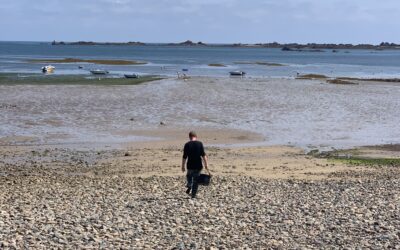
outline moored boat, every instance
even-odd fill
[[[229,72],[231,76],[243,76],[247,73],[246,72],[242,71],[232,71],[230,72]]]
[[[127,78],[139,78],[139,75],[135,73],[131,74],[124,74],[124,77]]]
[[[90,70],[91,73],[95,75],[105,75],[109,73],[107,70],[96,69],[94,70]]]
[[[41,68],[41,69],[43,73],[53,73],[55,69],[55,67],[51,65],[48,65]]]

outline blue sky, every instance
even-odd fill
[[[37,41],[49,41],[53,40],[72,41],[82,40],[89,41],[132,41],[155,42],[179,42],[187,39],[209,43],[230,43],[239,42],[246,43],[269,42],[294,42],[305,43],[309,42],[358,43],[378,43],[385,41],[400,43],[400,17],[400,0],[252,0],[145,0],[141,1],[135,0],[0,0],[0,40]]]

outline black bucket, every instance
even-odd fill
[[[200,176],[198,178],[198,184],[201,185],[208,186],[211,182],[211,175],[205,174],[200,174]]]

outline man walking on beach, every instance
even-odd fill
[[[182,172],[185,172],[185,165],[187,165],[187,189],[185,193],[190,194],[191,191],[191,197],[195,199],[198,188],[198,178],[200,175],[203,166],[202,162],[204,161],[204,166],[208,171],[208,160],[204,150],[203,143],[197,140],[197,134],[193,131],[189,131],[189,138],[191,140],[184,145],[182,164]]]

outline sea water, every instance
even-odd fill
[[[39,72],[44,63],[28,63],[29,59],[61,59],[65,58],[133,60],[147,62],[143,65],[98,65],[87,63],[53,63],[56,68],[55,74],[89,74],[89,70],[98,68],[107,70],[118,77],[126,73],[150,74],[172,76],[185,69],[189,69],[185,73],[192,76],[228,76],[229,71],[238,70],[246,71],[248,76],[259,77],[292,77],[298,74],[316,73],[331,76],[367,77],[400,77],[400,50],[337,50],[337,52],[327,49],[320,52],[304,52],[283,51],[279,49],[263,48],[231,47],[183,46],[150,45],[140,46],[124,46],[102,45],[91,46],[75,45],[60,45],[54,46],[47,42],[0,42],[0,72],[34,73]],[[238,62],[248,62],[252,63],[259,62],[279,63],[285,66],[271,66],[252,64],[238,64]],[[222,64],[226,67],[214,67],[208,65],[215,63]],[[82,70],[77,66],[83,66]]]

